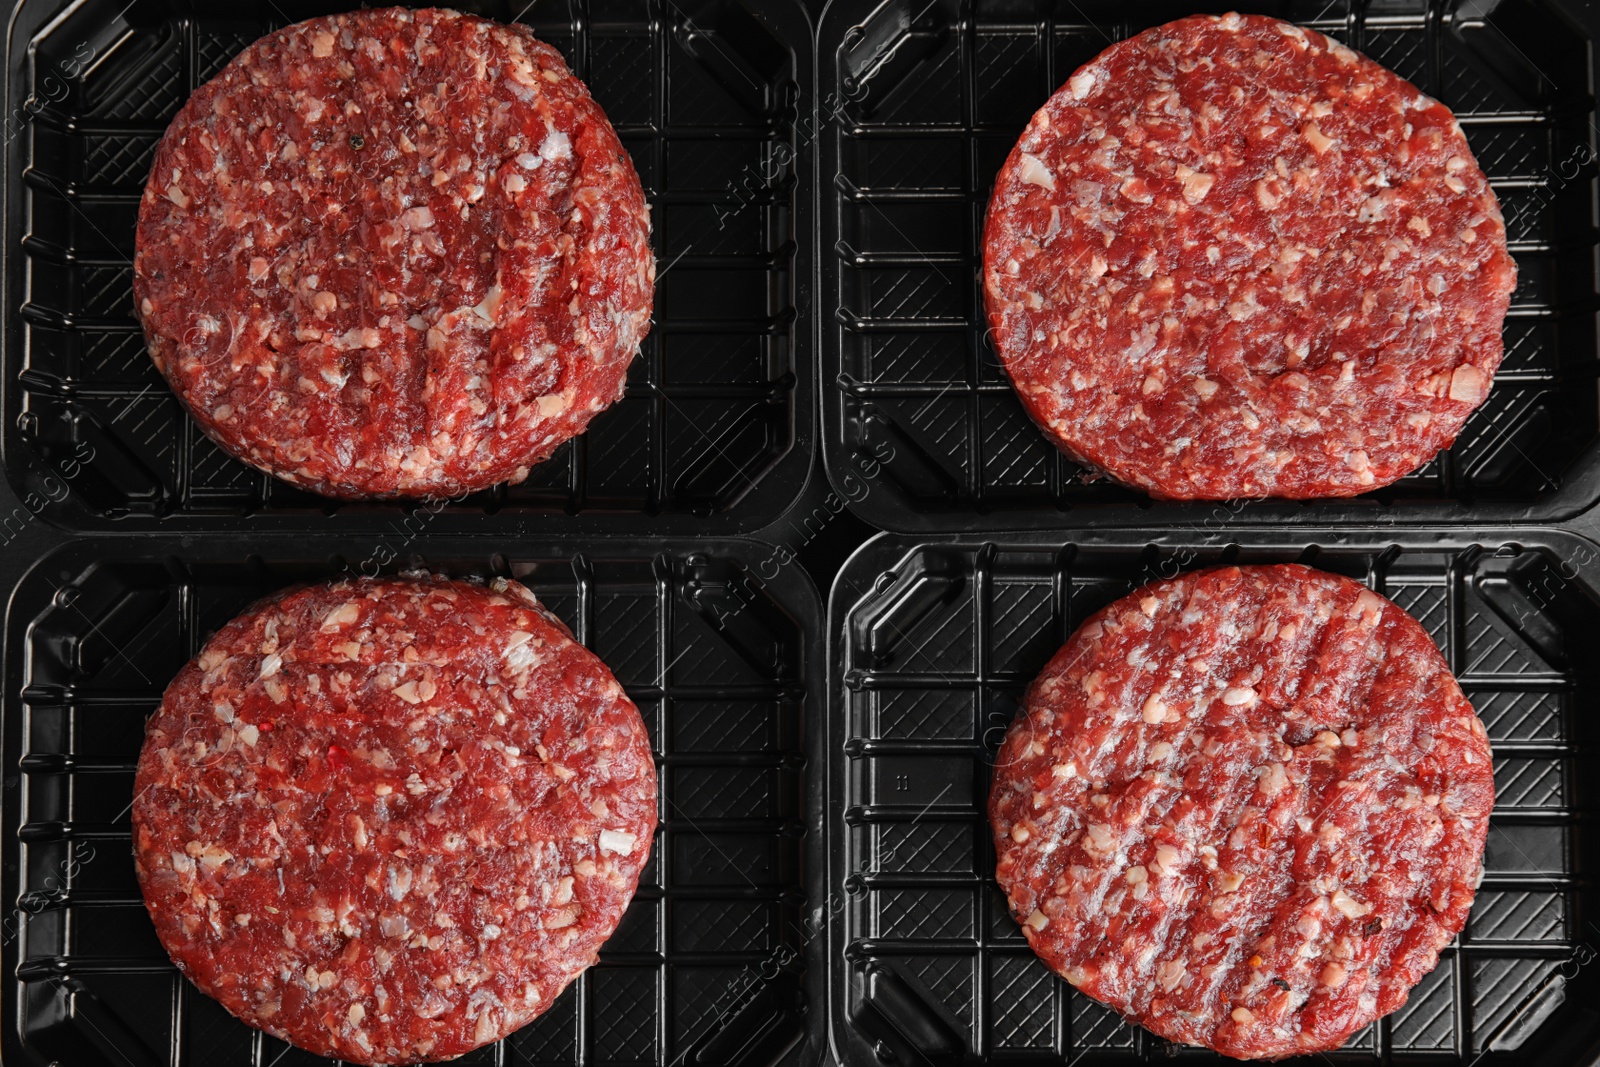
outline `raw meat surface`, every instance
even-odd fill
[[[1151,584],[1097,613],[1075,632],[1032,685],[998,755],[989,808],[996,843],[998,880],[1033,950],[1075,987],[1163,1037],[1242,1058],[1275,1058],[1331,1050],[1368,1023],[1397,1009],[1466,921],[1480,873],[1495,785],[1486,733],[1424,628],[1392,602],[1343,577],[1287,565],[1215,568]]]
[[[555,51],[524,28],[442,10],[358,10],[297,23],[258,40],[191,96],[160,143],[139,213],[134,285],[137,309],[153,359],[198,424],[228,453],[288,481],[332,497],[448,497],[518,480],[623,393],[627,369],[649,327],[654,281],[647,205],[633,165],[604,114]]]
[[[170,685],[148,728],[136,776],[133,818],[138,878],[161,941],[183,973],[242,1020],[312,1052],[368,1065],[449,1058],[498,1039],[533,1020],[587,966],[623,916],[650,853],[656,821],[656,778],[642,717],[607,669],[520,585],[506,581],[491,588],[447,579],[364,579],[304,589],[267,599],[224,627]]]
[[[1231,15],[1183,18],[1120,42],[1077,71],[1034,117],[997,177],[985,227],[984,278],[993,341],[1025,408],[1052,439],[1073,458],[1161,498],[1342,497],[1376,489],[1413,472],[1454,441],[1468,415],[1484,400],[1503,353],[1501,327],[1516,280],[1499,205],[1451,112],[1393,73],[1321,35],[1268,17]]]

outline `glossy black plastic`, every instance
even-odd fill
[[[1596,115],[1589,61],[1600,18],[1592,5],[1564,0],[1281,0],[1250,4],[1115,3],[1110,0],[890,0],[878,5],[832,3],[818,26],[818,95],[829,122],[820,153],[823,454],[834,485],[859,495],[858,513],[880,528],[907,532],[1193,523],[1207,505],[1154,504],[1144,495],[1092,477],[1057,450],[1025,414],[986,338],[978,243],[993,179],[1027,120],[1077,67],[1120,38],[1198,10],[1257,11],[1320,29],[1382,62],[1452,107],[1500,199],[1520,274],[1505,332],[1507,354],[1491,393],[1450,450],[1398,484],[1353,500],[1247,503],[1239,521],[1274,524],[1547,521],[1572,515],[1600,500],[1600,364],[1593,313],[1600,282],[1595,259]]]
[[[1600,900],[1593,880],[1600,798],[1582,765],[1600,737],[1594,710],[1600,691],[1592,650],[1600,639],[1600,546],[1554,530],[1417,530],[1403,538],[1320,529],[1270,534],[1231,529],[1209,534],[1149,531],[1087,532],[1059,539],[1028,535],[930,538],[882,535],[858,550],[834,583],[829,612],[829,1024],[834,1054],[850,1067],[1153,1062],[1235,1062],[1164,1042],[1075,991],[1034,956],[993,880],[994,852],[985,810],[992,762],[1025,686],[1086,616],[1145,581],[1216,563],[1301,562],[1361,580],[1410,611],[1433,635],[1487,727],[1495,752],[1496,794],[1482,884],[1467,928],[1399,1011],[1354,1036],[1344,1050],[1305,1062],[1590,1065],[1600,1053]]]
[[[466,0],[450,5],[504,20],[520,19],[557,47],[605,108],[636,164],[651,204],[658,273],[654,321],[623,398],[517,487],[501,487],[446,504],[429,524],[436,531],[515,530],[594,534],[745,533],[777,519],[808,474],[815,437],[811,145],[812,32],[799,0]],[[7,37],[4,305],[3,441],[5,473],[16,495],[40,494],[48,520],[71,529],[317,530],[389,527],[416,512],[407,504],[336,504],[269,477],[227,457],[197,430],[152,365],[132,313],[131,268],[136,210],[156,144],[184,98],[247,44],[276,25],[353,5],[287,0],[202,3],[195,0],[19,0]]]
[[[747,541],[510,545],[414,542],[393,566],[376,566],[370,541],[347,539],[312,550],[272,550],[234,540],[181,548],[122,540],[78,541],[45,555],[10,592],[5,629],[4,852],[0,891],[9,904],[0,949],[1,1059],[10,1064],[251,1067],[327,1062],[245,1027],[179,975],[155,937],[135,880],[129,834],[133,776],[145,722],[170,678],[210,634],[259,596],[296,583],[419,566],[457,576],[513,576],[529,586],[612,668],[646,719],[661,781],[660,827],[637,895],[599,960],[532,1025],[459,1063],[655,1067],[804,1067],[820,1054],[821,955],[806,908],[821,895],[820,790],[807,788],[820,763],[821,606],[813,585],[798,568],[776,566],[771,547]]]

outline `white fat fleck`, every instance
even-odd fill
[[[1192,205],[1198,204],[1205,199],[1216,181],[1212,174],[1195,171],[1185,166],[1179,165],[1176,169],[1176,176],[1182,185],[1184,200]]]
[[[1364,917],[1373,910],[1372,905],[1364,903],[1348,895],[1344,890],[1340,889],[1335,891],[1331,896],[1330,901],[1334,908],[1348,918],[1353,919]]]
[[[1370,590],[1363,589],[1352,606],[1351,613],[1352,617],[1362,618],[1368,625],[1375,625],[1381,616],[1386,602],[1382,597]]]
[[[542,657],[537,649],[531,643],[531,634],[517,632],[512,634],[503,656],[508,666],[514,671],[520,671],[537,667],[542,661]]]
[[[1094,72],[1086,69],[1074,74],[1069,81],[1069,88],[1075,100],[1082,100],[1095,88],[1096,78]]]
[[[570,158],[572,154],[570,138],[565,132],[552,130],[546,137],[540,146],[539,153],[545,160],[553,160]]]
[[[397,864],[390,867],[387,873],[386,884],[387,894],[395,901],[403,900],[411,888],[413,880],[413,873],[409,867],[402,864]]]
[[[321,632],[327,633],[336,631],[343,626],[356,622],[359,617],[360,611],[359,604],[354,601],[349,601],[336,608],[325,617],[320,627]]]
[[[1115,850],[1117,841],[1109,826],[1099,823],[1089,823],[1086,827],[1084,845],[1085,850],[1093,854],[1106,854]]]
[[[263,679],[271,677],[277,673],[282,663],[281,657],[274,652],[264,657],[260,666],[259,677]]]
[[[1037,157],[1027,153],[1022,153],[1019,159],[1018,176],[1025,183],[1035,185],[1053,192],[1055,188],[1055,179],[1047,166]]]
[[[1448,395],[1451,400],[1473,404],[1480,402],[1487,393],[1488,381],[1487,376],[1473,364],[1463,364],[1452,372]]]
[[[504,297],[504,291],[498,283],[489,287],[483,300],[472,308],[473,312],[487,325],[494,325]]]
[[[333,347],[341,351],[350,351],[360,349],[375,349],[382,343],[382,334],[378,329],[371,327],[358,327],[346,331],[334,340]],[[325,369],[324,378],[332,381],[336,378],[340,385],[346,376],[336,374],[331,378]]]
[[[601,851],[624,855],[631,854],[635,846],[636,840],[635,835],[622,831],[602,829],[599,836],[599,846]]]

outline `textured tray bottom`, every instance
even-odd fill
[[[451,574],[506,574],[520,577],[610,665],[647,718],[661,778],[660,829],[637,896],[597,967],[579,979],[539,1020],[504,1042],[456,1062],[565,1064],[772,1063],[801,1039],[807,977],[802,909],[805,630],[816,627],[814,595],[793,581],[752,588],[735,551],[709,547],[694,554],[616,550],[594,557],[428,557],[429,565]],[[335,566],[303,558],[141,555],[122,545],[75,546],[49,558],[20,584],[9,620],[10,671],[23,705],[6,723],[8,857],[6,895],[23,903],[6,929],[5,962],[18,1026],[7,1031],[6,1061],[80,1063],[274,1065],[322,1061],[248,1029],[176,974],[155,937],[133,877],[128,820],[132,779],[144,723],[166,682],[206,636],[256,597],[295,582],[326,577]]]
[[[1146,496],[1091,477],[1056,449],[1025,415],[986,336],[981,276],[981,229],[995,176],[1029,118],[1077,68],[1113,43],[1194,8],[1064,0],[1023,5],[888,0],[867,12],[836,4],[819,28],[819,97],[834,126],[823,142],[822,187],[833,195],[824,217],[822,276],[829,344],[824,347],[824,453],[836,484],[853,476],[871,488],[857,507],[885,530],[971,529],[973,515],[989,515],[989,528],[1057,528],[1070,508],[1094,524],[1121,513],[1135,526]],[[1296,2],[1239,6],[1319,28],[1393,70],[1453,108],[1502,205],[1519,279],[1504,332],[1506,357],[1489,398],[1467,423],[1455,446],[1394,486],[1355,501],[1251,506],[1261,520],[1315,523],[1380,521],[1392,505],[1437,521],[1509,521],[1574,513],[1597,498],[1596,331],[1586,308],[1597,287],[1590,206],[1596,173],[1588,53],[1597,21],[1577,4],[1515,0],[1480,5],[1401,0],[1374,3]]]
[[[695,533],[708,517],[753,527],[778,516],[809,462],[811,411],[809,329],[794,307],[809,294],[809,250],[792,239],[810,224],[809,146],[797,139],[799,86],[809,84],[810,40],[802,11],[789,0],[680,0],[656,10],[631,2],[465,0],[455,5],[501,21],[521,20],[561,52],[616,126],[650,201],[658,272],[652,329],[630,371],[627,395],[517,486],[501,486],[448,504],[442,522],[481,520],[485,514],[541,515],[546,521],[600,520],[614,533],[654,533],[663,521]],[[30,127],[13,140],[10,187],[21,203],[9,244],[19,282],[9,321],[6,474],[20,493],[56,473],[72,485],[70,497],[47,494],[51,514],[82,530],[116,519],[186,518],[215,528],[231,519],[255,526],[312,520],[338,506],[230,459],[198,431],[149,360],[133,311],[131,260],[137,207],[159,140],[185,99],[257,37],[286,23],[352,5],[246,0],[223,6],[159,0],[23,0],[12,31],[12,112]],[[375,526],[400,505],[344,506]]]
[[[831,854],[849,895],[834,925],[834,1040],[860,1064],[875,1046],[917,1062],[1006,1062],[1035,1056],[1129,1060],[1158,1054],[1169,1046],[1071,989],[1032,956],[992,879],[994,858],[984,811],[992,757],[1026,684],[1086,615],[1145,581],[1208,562],[1305,562],[1363,580],[1412,612],[1433,635],[1487,726],[1495,749],[1497,796],[1483,883],[1467,929],[1400,1011],[1357,1034],[1337,1059],[1469,1062],[1486,1050],[1505,1054],[1497,1062],[1559,1062],[1551,1034],[1573,1041],[1600,1038],[1600,1018],[1581,1013],[1596,991],[1594,899],[1576,858],[1592,843],[1592,798],[1575,778],[1572,757],[1594,734],[1595,679],[1584,660],[1600,629],[1590,570],[1600,555],[1589,543],[1559,536],[1542,547],[1451,545],[1237,549],[1224,553],[1130,545],[932,544],[886,537],[863,549],[841,575],[830,614],[844,645],[833,679],[836,824]],[[1529,1036],[1554,1016],[1539,1042]]]

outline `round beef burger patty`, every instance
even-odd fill
[[[1117,44],[1077,71],[1031,120],[997,178],[985,226],[984,279],[993,342],[1026,409],[1065,452],[1119,480],[1164,498],[1341,497],[1381,487],[1418,469],[1455,439],[1468,415],[1484,400],[1502,356],[1501,327],[1516,279],[1498,203],[1450,111],[1391,72],[1320,34],[1266,17],[1233,15],[1183,18]]]
[[[535,1018],[587,966],[619,923],[647,860],[656,823],[656,778],[645,724],[610,672],[519,584],[499,581],[492,587],[438,579],[345,581],[268,598],[223,628],[171,684],[148,728],[136,775],[133,823],[138,878],[161,941],[184,975],[243,1021],[315,1053],[365,1065],[452,1058],[505,1036]]]
[[[516,482],[623,393],[627,369],[648,329],[653,295],[648,208],[634,167],[604,114],[555,51],[524,28],[442,10],[357,10],[294,24],[256,41],[189,99],[160,143],[139,211],[134,286],[138,313],[154,361],[200,426],[228,453],[288,481],[332,497],[451,496],[507,481]]]
[[[1424,628],[1394,604],[1348,579],[1292,565],[1216,568],[1154,583],[1102,610],[1078,629],[1032,685],[998,755],[989,808],[996,843],[998,880],[1033,950],[1073,986],[1165,1038],[1242,1058],[1276,1058],[1335,1049],[1353,1032],[1399,1007],[1466,920],[1480,872],[1495,784],[1486,733]]]

